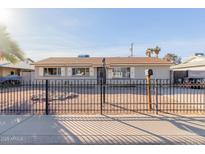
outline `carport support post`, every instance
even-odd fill
[[[148,108],[150,112],[152,108],[151,95],[151,75],[147,75],[147,79],[146,77],[147,81],[147,89],[148,103]]]
[[[45,96],[46,104],[46,115],[48,115],[48,80],[46,80],[46,92]]]

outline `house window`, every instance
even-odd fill
[[[44,68],[44,76],[61,76],[61,68]]]
[[[116,67],[112,69],[113,74],[113,78],[130,78],[130,68],[128,67]]]
[[[89,68],[72,68],[72,75],[75,76],[89,76]]]

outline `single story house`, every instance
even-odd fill
[[[103,70],[103,57],[53,57],[44,59],[34,63],[35,69],[35,79],[94,79],[98,80],[102,76]],[[153,74],[152,79],[170,79],[170,69],[171,63],[165,60],[159,58],[149,57],[105,57],[106,77],[108,79],[145,79],[145,69],[153,69]]]
[[[34,75],[34,66],[30,64],[34,63],[34,61],[29,58],[28,58],[23,61],[18,62],[14,64],[11,63],[5,60],[0,60],[0,77],[5,77],[11,75],[16,75],[20,76],[25,80],[32,80]]]
[[[174,80],[174,81],[183,80],[185,78],[205,78],[205,55],[202,53],[197,53],[192,56],[191,56],[184,60],[181,64],[175,65],[170,67],[171,69]]]

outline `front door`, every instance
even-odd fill
[[[97,70],[97,83],[100,84],[104,76],[106,79],[106,74],[104,74],[105,72],[104,73],[104,68],[102,67],[98,67]]]

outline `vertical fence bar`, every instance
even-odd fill
[[[48,106],[49,105],[48,102],[48,80],[46,80],[46,95],[45,93],[46,97],[45,95],[46,99],[45,97],[46,101],[46,115],[50,114],[49,113]]]
[[[148,75],[147,78],[147,90],[148,104],[148,108],[150,112],[152,109],[151,95],[151,82],[150,75]]]
[[[100,85],[100,112],[102,116],[102,111],[103,113],[102,109],[103,97],[103,82],[101,78]]]
[[[156,101],[155,99],[156,102],[156,114],[158,114],[158,79],[156,79],[155,88]]]
[[[105,104],[105,80],[103,83],[103,104]]]
[[[5,113],[15,114],[24,113],[36,114],[42,112],[47,115],[49,114],[76,113],[98,113],[102,114],[111,113],[129,113],[133,111],[145,112],[149,110],[147,103],[149,99],[146,92],[147,84],[146,80],[106,80],[101,77],[100,82],[96,83],[95,80],[73,80],[65,82],[62,80],[41,80],[37,82],[37,80],[33,81],[22,81],[21,85],[5,85],[0,88],[0,114]],[[195,87],[200,88],[204,88],[204,84],[200,85],[195,83],[187,85],[173,83],[169,80],[157,79],[150,83],[150,89],[155,91],[155,97],[151,97],[153,102],[152,105],[152,111],[158,114],[161,112],[168,112],[172,113],[177,112],[185,112],[187,113],[205,111],[205,93],[204,89],[189,89]],[[77,93],[80,97],[68,99],[63,99],[69,94],[74,95],[72,93]],[[41,94],[43,89],[43,95]]]

